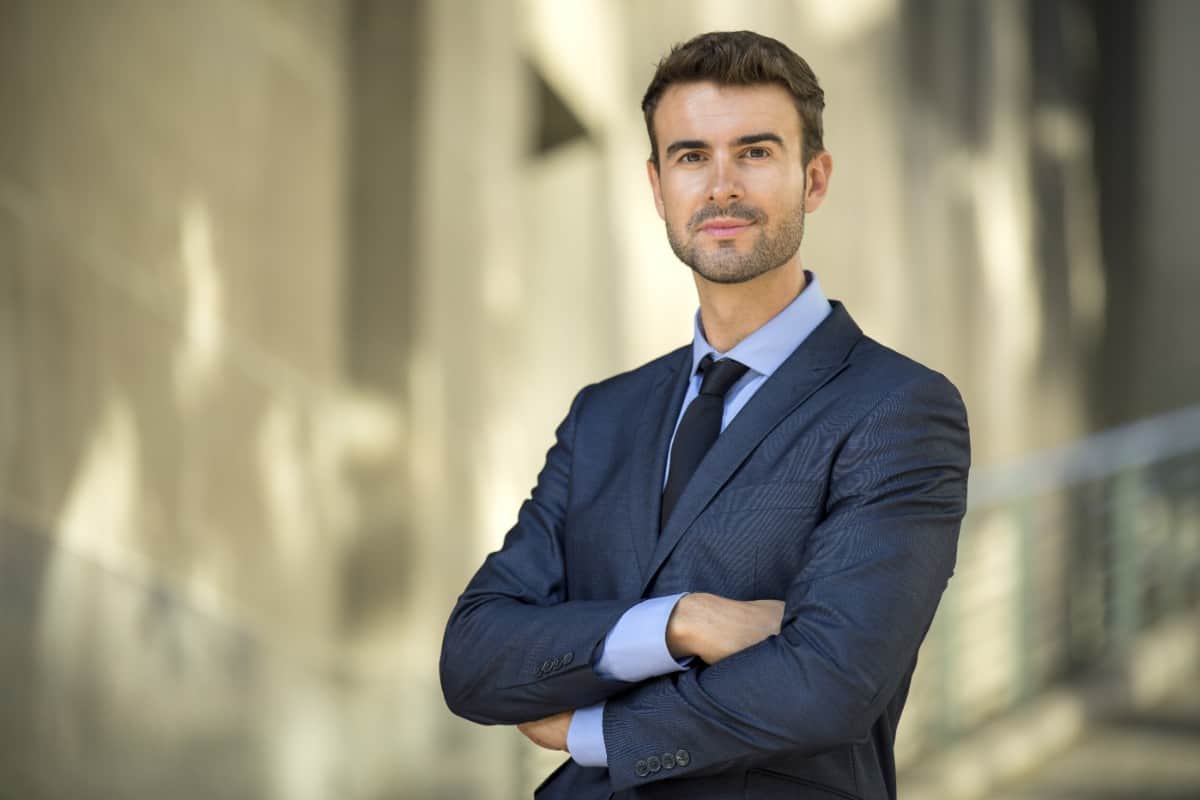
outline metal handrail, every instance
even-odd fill
[[[1056,447],[1040,451],[1003,465],[973,468],[969,481],[968,496],[971,507],[992,506],[1136,469],[1182,454],[1200,449],[1200,404],[1121,426]]]

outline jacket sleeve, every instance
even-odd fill
[[[575,433],[586,388],[576,396],[566,420],[561,424],[530,498],[522,504],[516,524],[507,534],[500,550],[489,555],[456,603],[445,629],[440,664],[441,685],[446,702],[453,713],[482,724],[512,724],[538,719],[561,711],[591,705],[631,686],[622,680],[601,678],[592,665],[596,652],[611,628],[636,600],[606,601],[566,601],[563,538],[570,492]]]
[[[826,517],[808,536],[804,565],[787,590],[781,633],[713,665],[654,679],[606,702],[603,730],[613,791],[656,780],[709,772],[783,750],[806,755],[865,739],[912,663],[954,566],[960,522],[965,512],[969,449],[965,410],[955,388],[939,374],[929,373],[888,393],[851,431],[834,459]]]

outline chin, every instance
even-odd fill
[[[709,282],[726,285],[740,284],[749,282],[771,271],[776,268],[748,272],[739,270],[716,270],[706,267],[698,267],[694,265],[689,265],[694,272]]]

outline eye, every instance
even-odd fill
[[[683,154],[679,159],[680,163],[699,163],[703,158],[703,154],[697,151],[690,151]]]
[[[764,147],[751,147],[745,151],[745,155],[750,158],[755,159],[767,158],[771,155],[770,150]]]

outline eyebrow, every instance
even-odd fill
[[[766,141],[774,142],[782,148],[786,147],[780,135],[770,132],[763,132],[740,137],[733,142],[734,145],[741,146],[755,144]]]
[[[784,142],[780,136],[771,132],[762,132],[741,136],[729,143],[734,146],[745,146],[769,141],[778,144],[781,148],[785,148]],[[680,140],[670,144],[665,151],[668,157],[681,150],[704,149],[710,146],[708,142],[701,140]]]

